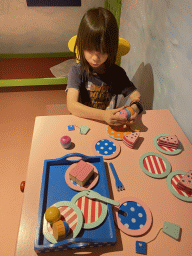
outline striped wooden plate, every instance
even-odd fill
[[[78,206],[81,211],[83,215],[84,222],[83,227],[85,229],[91,229],[96,227],[100,225],[105,219],[107,215],[107,211],[108,209],[107,204],[100,202],[95,199],[92,199],[85,197],[86,191],[83,191],[79,193],[72,198],[71,201],[72,202]]]
[[[144,173],[151,177],[156,178],[163,178],[167,176],[171,171],[171,165],[167,159],[163,156],[157,153],[151,152],[143,154],[139,160],[139,162],[140,166]]]

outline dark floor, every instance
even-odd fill
[[[0,154],[1,158],[0,163],[0,213],[1,218],[0,227],[1,230],[0,235],[1,246],[0,247],[0,255],[5,256],[13,256],[15,253],[15,249],[17,238],[24,195],[20,190],[20,183],[26,179],[29,156],[35,119],[36,116],[53,115],[60,115],[69,114],[69,113],[66,107],[66,93],[65,91],[66,85],[52,86],[28,87],[0,89]],[[14,62],[14,65],[4,67],[4,71],[2,79],[23,78],[30,78],[31,72],[27,75],[25,67],[23,75],[22,70],[17,69],[17,77],[10,76],[9,73],[5,73],[6,70],[11,73],[15,64],[15,67],[18,62]],[[56,63],[52,62],[43,66],[47,69],[43,76],[48,78],[50,70],[49,70],[48,66],[53,66],[63,61],[63,59]]]

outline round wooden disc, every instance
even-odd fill
[[[139,160],[139,164],[144,173],[151,177],[156,178],[163,178],[167,176],[171,171],[171,165],[169,161],[163,156],[160,154],[152,152],[150,152],[142,155]]]
[[[124,197],[126,198],[122,198],[119,202],[121,204],[117,207],[120,211],[115,210],[116,219],[115,220],[118,227],[121,230],[126,234],[133,236],[138,236],[142,235],[148,231],[151,226],[152,222],[152,215],[150,210],[146,204],[139,199],[132,197]]]
[[[124,129],[124,126],[107,126],[106,131],[109,136],[114,139],[119,140],[123,140],[123,137],[131,133],[132,132],[134,131],[129,127],[126,126]]]
[[[101,138],[94,141],[92,147],[93,151],[96,156],[101,156],[105,159],[112,159],[119,155],[120,151],[120,146],[115,140],[106,138]]]

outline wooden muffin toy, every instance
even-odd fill
[[[60,142],[63,147],[63,148],[68,149],[66,148],[70,148],[71,144],[71,138],[68,136],[63,136],[62,138],[61,136]]]

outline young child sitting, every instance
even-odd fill
[[[143,109],[140,100],[140,94],[134,85],[129,79],[124,69],[115,64],[118,47],[119,37],[119,31],[116,19],[112,13],[104,8],[100,7],[88,10],[83,17],[79,27],[74,51],[75,53],[76,48],[81,62],[75,64],[70,70],[68,78],[68,84],[66,89],[67,93],[67,106],[69,111],[74,115],[95,120],[104,121],[108,124],[116,126],[133,123],[139,113],[141,113]],[[128,122],[126,118],[115,114],[127,106],[125,106],[116,109],[117,97],[121,93],[124,97],[128,96],[132,101],[130,105],[135,112]]]

